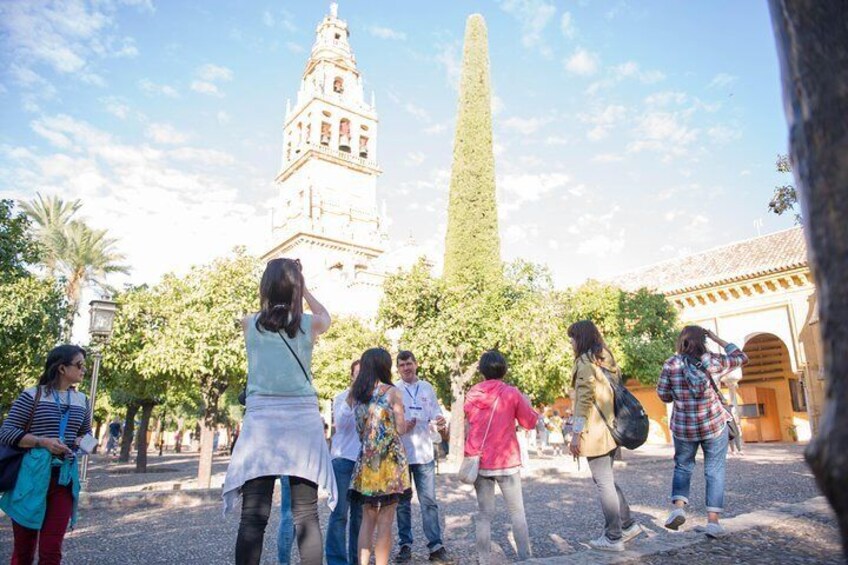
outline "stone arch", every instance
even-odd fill
[[[778,335],[768,332],[754,332],[746,337],[743,349],[750,361],[742,368],[742,376],[738,390],[744,440],[754,442],[783,441],[796,441],[809,435],[809,424],[806,412],[806,396],[801,382],[793,371],[789,347]]]

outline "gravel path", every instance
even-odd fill
[[[210,565],[232,563],[238,516],[222,517],[220,503],[197,501],[176,508],[153,506],[125,510],[94,508],[85,511],[65,542],[66,563],[72,565],[87,563],[108,564],[157,563]],[[584,462],[581,473],[570,472],[574,462],[566,460],[535,459],[533,475],[523,478],[525,503],[535,557],[563,557],[588,550],[585,541],[601,533],[602,515]],[[715,563],[758,562],[785,563],[840,562],[834,522],[828,517],[791,519],[776,526],[752,530],[727,541],[699,543],[666,555],[644,558],[643,563],[700,563],[698,551],[709,550]],[[726,504],[729,516],[801,502],[818,495],[811,474],[801,458],[802,446],[786,445],[751,446],[745,458],[728,460]],[[637,519],[649,530],[649,537],[672,535],[661,526],[667,510],[672,468],[667,448],[641,454],[625,454],[625,461],[615,471]],[[447,547],[460,563],[474,563],[474,515],[476,504],[472,487],[458,482],[452,475],[444,474],[437,477],[437,491],[444,521],[444,536]],[[92,473],[92,482],[100,492],[137,491],[152,480],[167,490],[178,477],[191,482],[197,459],[171,456],[156,464],[173,470],[146,476],[116,474],[103,467]],[[496,554],[504,561],[514,559],[509,522],[502,499],[498,497],[492,538],[497,544]],[[689,528],[703,521],[703,468],[699,462],[693,479]],[[263,563],[274,563],[278,512],[273,513],[266,538]],[[11,543],[11,527],[7,517],[0,520],[0,563],[8,562]],[[428,563],[417,505],[414,512],[416,563]],[[771,551],[782,558],[756,561]],[[724,555],[724,548],[738,547],[742,553]],[[326,523],[327,508],[321,504],[322,525]],[[216,471],[227,463],[218,461]],[[553,465],[569,472],[552,470]]]

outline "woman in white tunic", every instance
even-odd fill
[[[223,490],[225,513],[232,508],[240,493],[242,497],[242,510],[235,552],[237,565],[260,564],[264,532],[270,515],[275,481],[280,476],[288,476],[291,488],[291,507],[301,562],[310,565],[320,565],[323,560],[323,546],[317,506],[319,484],[329,493],[329,506],[334,508],[337,495],[334,477],[311,373],[312,348],[316,337],[327,330],[331,321],[328,312],[306,289],[299,260],[275,259],[268,262],[260,284],[260,312],[246,317],[243,322],[247,350],[248,376],[245,419],[228,468]],[[313,314],[303,314],[304,298]]]

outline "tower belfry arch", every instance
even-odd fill
[[[282,164],[275,181],[279,188],[279,199],[274,211],[271,230],[272,242],[263,259],[282,257],[300,257],[309,286],[333,312],[356,313],[376,308],[383,276],[374,264],[383,255],[387,238],[385,220],[378,210],[376,195],[377,179],[381,173],[377,160],[378,120],[373,94],[366,101],[362,77],[350,44],[347,22],[338,18],[338,6],[333,2],[328,13],[316,27],[314,42],[304,69],[294,103],[287,102],[283,133]]]

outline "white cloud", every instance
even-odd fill
[[[418,166],[422,164],[426,159],[426,155],[422,152],[417,151],[413,152],[408,152],[405,163],[408,166]]]
[[[176,88],[169,85],[155,83],[147,79],[142,79],[138,84],[141,89],[147,93],[152,94],[175,98],[179,97],[179,93]]]
[[[665,161],[687,154],[690,147],[699,137],[700,131],[690,125],[694,108],[677,111],[648,110],[636,119],[632,134],[636,139],[627,145],[627,151],[631,153],[638,153],[644,151],[654,151],[662,154]]]
[[[565,188],[571,180],[569,175],[562,173],[542,173],[538,174],[523,173],[503,175],[498,181],[497,186],[499,194],[499,211],[502,217],[508,217],[511,212],[520,208],[527,202],[535,202],[548,194]]]
[[[592,141],[599,141],[607,137],[614,127],[624,120],[626,113],[626,107],[619,105],[609,105],[603,108],[600,108],[592,112],[579,115],[580,120],[593,126],[587,133],[587,138]]]
[[[571,13],[566,11],[562,14],[560,22],[560,28],[563,35],[567,38],[572,39],[575,35],[576,31],[571,14]]]
[[[577,248],[577,254],[589,256],[599,259],[607,258],[619,255],[622,251],[625,243],[624,230],[619,230],[616,234],[612,235],[606,234],[598,234],[590,236],[588,239],[584,239],[579,242]]]
[[[44,65],[56,72],[98,86],[105,85],[105,80],[94,70],[98,60],[110,57],[135,57],[139,53],[132,36],[119,37],[115,35],[117,5],[111,2],[97,2],[69,1],[63,2],[7,1],[0,3],[0,35],[3,39],[2,47],[10,63],[29,69],[38,65]],[[129,2],[137,6],[146,7],[145,3]]]
[[[407,39],[406,33],[383,26],[373,25],[367,28],[368,33],[374,37],[382,39],[403,41]]]
[[[119,240],[118,248],[127,255],[127,263],[133,266],[133,283],[154,282],[164,273],[170,271],[184,272],[189,266],[205,262],[224,254],[236,244],[247,244],[254,253],[264,241],[265,214],[258,204],[272,189],[270,181],[257,179],[236,160],[224,152],[201,148],[155,149],[146,144],[127,145],[113,135],[66,115],[42,117],[32,123],[33,130],[50,139],[55,148],[44,152],[18,147],[0,146],[0,157],[6,165],[0,175],[16,179],[14,191],[30,198],[37,190],[43,194],[58,194],[67,199],[82,198],[84,212],[97,228],[103,228]]]
[[[522,36],[521,40],[524,47],[531,48],[537,48],[542,55],[549,56],[553,53],[549,46],[543,42],[543,32],[556,13],[556,6],[543,0],[501,0],[500,6],[503,11],[513,16],[521,25]]]
[[[533,117],[531,118],[523,118],[514,116],[500,122],[505,128],[516,131],[524,135],[532,135],[551,120],[544,118]]]
[[[676,105],[682,105],[688,101],[688,97],[685,93],[677,91],[664,91],[654,93],[646,97],[644,102],[646,106],[662,107]]]
[[[431,118],[428,112],[423,108],[410,101],[403,101],[398,95],[392,91],[388,92],[389,99],[403,108],[408,113],[419,121],[425,123],[431,123]]]
[[[153,123],[148,126],[145,132],[145,136],[154,142],[162,144],[177,145],[185,143],[188,139],[187,135],[176,130],[172,125],[163,123]]]
[[[546,145],[567,145],[570,141],[568,137],[562,136],[551,135],[546,137],[544,141]]]
[[[196,76],[201,80],[210,82],[223,81],[231,81],[233,77],[233,73],[231,69],[221,66],[213,64],[204,64],[196,70]]]
[[[285,45],[288,50],[293,53],[298,54],[305,52],[304,47],[292,41],[288,41]]]
[[[130,108],[126,101],[117,97],[106,97],[99,100],[104,104],[104,109],[110,114],[122,120],[126,119],[129,116]]]
[[[584,76],[594,75],[598,70],[600,62],[598,55],[587,50],[581,47],[575,50],[573,54],[565,60],[565,69],[571,73]]]
[[[448,124],[444,123],[437,123],[427,127],[423,130],[425,134],[431,135],[435,135],[443,132],[448,129]]]
[[[739,128],[722,124],[718,124],[707,129],[707,136],[714,142],[720,144],[724,144],[741,139],[742,137],[742,132]]]
[[[611,88],[626,80],[636,80],[643,84],[653,84],[665,80],[665,74],[658,70],[643,70],[637,62],[633,61],[628,61],[608,68],[603,79],[592,83],[587,89],[588,94],[593,95],[603,89]]]
[[[225,111],[222,110],[217,112],[216,116],[217,122],[218,120],[219,125],[228,125],[231,121],[231,116]]]
[[[437,64],[444,68],[447,82],[454,90],[458,90],[461,73],[461,49],[457,42],[438,44],[438,50],[434,58]]]
[[[592,161],[599,163],[607,163],[618,162],[623,161],[624,157],[621,155],[613,153],[601,153],[593,156]]]
[[[203,94],[215,96],[224,96],[216,83],[225,82],[230,82],[233,78],[233,72],[229,68],[213,64],[205,64],[195,69],[195,75],[197,79],[192,81],[190,87],[193,91]]]
[[[727,73],[717,73],[713,78],[708,85],[708,88],[726,88],[732,86],[738,79],[738,77],[731,75]]]
[[[223,96],[223,95],[216,85],[210,82],[195,80],[190,85],[191,90],[203,94],[211,95],[216,96]]]
[[[294,21],[293,15],[288,11],[284,9],[280,10],[276,14],[267,9],[262,12],[262,23],[267,27],[272,28],[279,24],[282,28],[291,33],[295,32],[298,29]]]
[[[540,230],[538,225],[534,223],[529,223],[525,224],[509,224],[504,232],[504,238],[507,243],[519,243],[538,238],[540,234]]]
[[[490,103],[492,115],[495,116],[501,113],[505,106],[503,101],[501,97],[494,93],[492,93]]]

